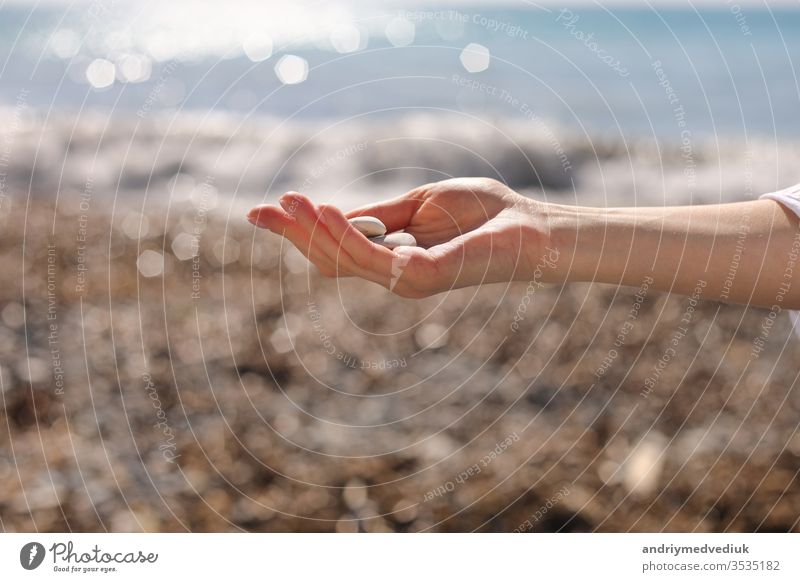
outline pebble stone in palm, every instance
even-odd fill
[[[369,216],[362,216],[349,219],[349,221],[358,231],[367,236],[370,241],[388,248],[392,249],[403,246],[416,246],[416,240],[411,234],[403,232],[397,232],[386,234],[387,229],[383,222],[377,218]]]

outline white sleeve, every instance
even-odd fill
[[[800,184],[798,184],[778,191],[767,193],[760,196],[760,198],[772,199],[781,203],[800,217]]]
[[[760,196],[761,199],[771,199],[780,203],[800,217],[800,184],[799,184],[774,192],[767,193]],[[795,331],[800,335],[800,312],[790,312],[790,316],[793,323]]]

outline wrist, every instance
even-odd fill
[[[556,204],[536,201],[529,201],[530,226],[528,239],[525,244],[526,260],[526,267],[517,279],[521,280],[534,281],[540,283],[563,283],[569,280],[570,267],[574,262],[577,238],[577,218],[572,208]]]
[[[531,272],[542,283],[560,283],[597,280],[602,267],[603,259],[615,252],[616,241],[611,241],[609,227],[610,221],[606,211],[588,207],[571,206],[549,203],[537,203],[535,210],[539,242],[530,247],[534,255],[529,257]]]

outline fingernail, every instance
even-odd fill
[[[257,226],[260,226],[259,219],[261,215],[261,211],[267,206],[262,204],[261,206],[257,206],[253,208],[247,213],[246,217],[249,222]]]
[[[290,207],[292,200],[291,196],[285,194],[279,199],[279,203],[284,210],[288,212],[290,211]]]

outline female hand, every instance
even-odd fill
[[[458,178],[421,186],[395,199],[362,207],[346,214],[327,204],[316,206],[301,194],[290,192],[281,197],[280,206],[262,205],[250,211],[247,218],[254,224],[285,236],[326,276],[357,276],[381,284],[400,296],[419,298],[460,287],[530,277],[546,246],[547,230],[540,203],[521,196],[498,181],[484,178]],[[348,219],[356,216],[373,216],[381,220],[390,232],[402,230],[415,236],[419,247],[399,247],[391,250],[371,242],[348,223]]]

